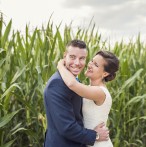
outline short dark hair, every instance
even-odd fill
[[[100,50],[102,51],[99,51],[95,54],[98,55],[99,55],[103,57],[106,62],[106,64],[104,66],[104,70],[110,74],[108,76],[104,78],[105,82],[112,81],[116,76],[116,72],[118,71],[119,67],[119,60],[112,52],[106,51]]]
[[[66,48],[67,47],[71,46],[75,47],[78,47],[82,49],[86,49],[86,43],[84,41],[76,39],[75,39],[71,41],[67,44]]]

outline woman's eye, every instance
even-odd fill
[[[98,67],[98,64],[97,63],[93,64],[97,67]]]
[[[98,65],[95,61],[94,65],[97,67],[98,67]]]

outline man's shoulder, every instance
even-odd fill
[[[59,72],[58,71],[54,73],[50,78],[47,83],[46,87],[50,87],[49,88],[54,87],[58,90],[61,89],[59,90],[63,90],[70,93],[74,93],[71,89],[70,90],[64,82]]]
[[[59,80],[57,81],[62,81],[62,79],[58,71],[57,71],[49,78],[48,82],[54,81]]]

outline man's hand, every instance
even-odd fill
[[[102,124],[97,125],[94,130],[99,134],[99,139],[95,141],[107,141],[109,138],[109,131],[107,127],[106,127],[104,123],[100,123]]]

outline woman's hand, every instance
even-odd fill
[[[64,59],[60,59],[58,63],[57,68],[58,70],[63,67],[65,66],[65,60]]]

